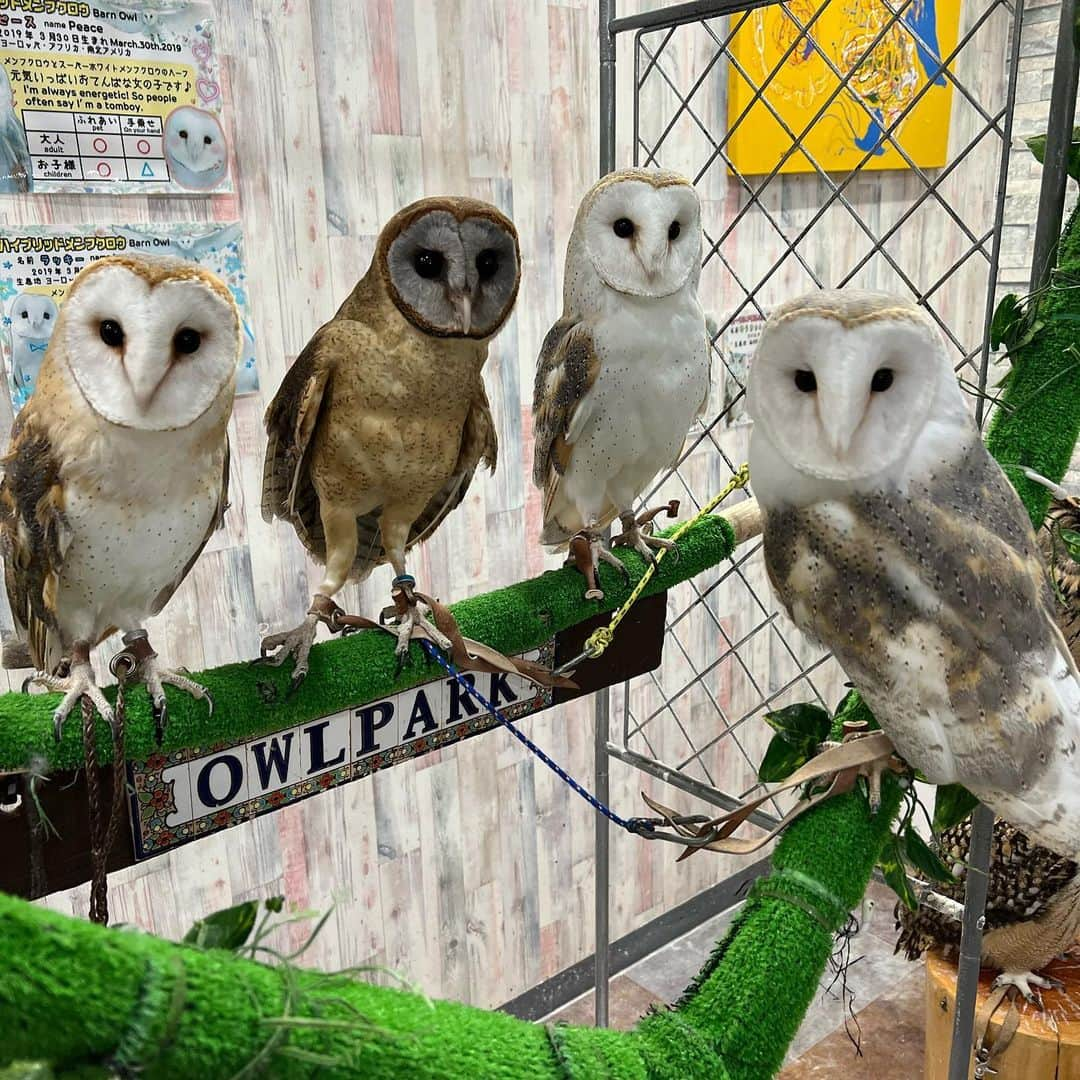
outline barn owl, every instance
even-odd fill
[[[227,150],[224,134],[218,119],[213,113],[191,106],[180,106],[173,110],[164,121],[164,151],[172,179],[187,189],[208,190],[219,184],[227,171]]]
[[[699,200],[689,180],[670,172],[630,169],[605,175],[585,196],[578,211],[566,254],[563,313],[544,339],[537,367],[534,394],[534,483],[544,491],[542,544],[588,543],[592,556],[585,564],[588,598],[603,598],[596,580],[597,559],[623,567],[600,543],[600,534],[617,515],[624,530],[618,540],[652,560],[652,550],[671,543],[644,533],[633,511],[634,502],[655,474],[676,462],[690,425],[707,400],[711,360],[704,314],[697,297],[702,241]]]
[[[1000,971],[995,985],[1015,985],[1028,1001],[1037,1001],[1036,988],[1050,988],[1054,981],[1036,973],[1070,947],[1080,933],[1080,869],[1075,862],[1031,842],[1021,831],[998,818],[993,830],[982,948],[982,964]],[[928,948],[939,946],[948,954],[959,950],[962,924],[925,902],[914,912],[899,903],[894,911],[899,937],[895,948],[914,961]],[[969,819],[944,831],[934,845],[957,881],[933,886],[935,891],[963,905],[971,823]]]
[[[35,392],[14,423],[0,490],[0,550],[4,558],[5,583],[19,643],[4,646],[6,667],[37,666],[36,683],[65,695],[53,715],[58,738],[66,717],[82,695],[89,697],[105,719],[114,723],[114,713],[95,683],[89,658],[92,648],[118,629],[141,660],[139,675],[147,685],[159,733],[167,719],[165,683],[207,700],[206,690],[185,676],[160,666],[146,637],[145,620],[162,610],[221,521],[227,498],[228,450],[226,426],[231,412],[239,336],[238,313],[228,288],[210,273],[178,260],[128,255],[102,258],[81,271],[71,283],[39,373]]]
[[[35,293],[19,293],[13,302],[10,310],[12,386],[17,403],[22,404],[32,393],[57,317],[57,306],[49,296]]]
[[[750,450],[751,481],[764,513],[764,547],[768,573],[779,598],[798,627],[833,651],[902,756],[935,784],[960,783],[1031,838],[1057,853],[1073,857],[1080,848],[1080,678],[1055,619],[1053,597],[1026,510],[974,427],[940,336],[927,315],[911,303],[894,297],[848,290],[814,294],[784,304],[768,319],[751,366],[747,404],[754,421]]]
[[[1039,544],[1049,567],[1055,594],[1058,623],[1075,662],[1080,663],[1080,563],[1074,558],[1062,537],[1062,532],[1066,530],[1080,534],[1080,500],[1061,492],[1051,503],[1044,526],[1038,533]]]
[[[0,63],[0,193],[25,193],[32,190],[32,166],[24,129],[15,108],[10,82],[5,66]]]
[[[511,314],[519,283],[521,261],[513,223],[494,207],[469,198],[442,197],[420,200],[394,215],[381,231],[369,269],[329,322],[320,328],[290,368],[265,416],[268,435],[262,505],[264,518],[290,521],[307,550],[326,568],[307,618],[296,629],[266,638],[262,652],[279,649],[272,663],[294,656],[293,687],[305,677],[317,623],[335,609],[331,599],[348,580],[362,580],[378,565],[389,560],[395,572],[394,593],[406,609],[398,625],[397,656],[404,658],[412,631],[419,622],[443,649],[450,644],[419,609],[406,568],[406,550],[429,536],[462,500],[478,465],[496,466],[496,432],[481,374],[490,341]]]

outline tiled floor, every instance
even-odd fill
[[[868,895],[875,902],[864,927],[852,943],[850,964],[847,970],[847,999],[841,999],[839,982],[831,988],[832,973],[828,971],[789,1052],[779,1080],[819,1080],[842,1077],[848,1080],[905,1080],[923,1074],[923,968],[893,955],[893,893],[873,883]],[[608,1019],[613,1028],[630,1029],[651,1004],[674,1001],[703,963],[716,939],[723,933],[730,916],[725,914],[713,919],[631,967],[611,981]],[[591,992],[547,1019],[590,1025],[593,1021],[594,1000]]]

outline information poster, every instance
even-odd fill
[[[15,413],[29,399],[70,280],[83,268],[101,257],[127,253],[167,255],[197,262],[220,277],[229,287],[237,303],[242,321],[242,343],[237,382],[238,395],[258,391],[255,344],[248,310],[241,227],[238,223],[186,223],[149,225],[64,227],[42,226],[0,230],[0,302],[3,312],[2,347],[6,379]]]
[[[232,191],[225,134],[221,122],[222,97],[214,46],[210,5],[203,0],[111,0],[103,4],[63,0],[0,0],[0,192],[174,193],[191,194]]]
[[[745,406],[745,395],[743,391],[748,379],[749,365],[764,326],[765,320],[760,314],[752,313],[739,316],[730,323],[722,336],[721,347],[724,360],[723,367],[723,396],[721,409],[725,417],[724,427],[750,422]]]

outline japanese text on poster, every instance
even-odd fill
[[[222,101],[208,4],[201,0],[112,0],[106,6],[67,0],[0,0],[0,192],[206,193],[232,191],[227,146],[220,115]]]
[[[229,287],[241,313],[242,345],[238,369],[237,394],[253,393],[258,387],[254,339],[248,309],[241,226],[237,223],[185,223],[179,224],[67,227],[42,226],[0,230],[0,301],[3,313],[3,333],[0,337],[9,392],[16,414],[31,395],[68,285],[77,273],[92,262],[110,255],[135,254],[166,255],[193,261],[218,275]]]

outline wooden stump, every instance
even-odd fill
[[[992,1080],[1080,1080],[1080,948],[1078,944],[1062,959],[1054,961],[1042,972],[1065,983],[1063,990],[1042,991],[1043,1012],[1019,998],[1020,1024],[1008,1048],[991,1063]],[[946,960],[936,951],[926,956],[926,1044],[924,1080],[947,1080],[954,1018],[957,970],[955,960]],[[976,1014],[988,998],[996,972],[984,970],[980,975]],[[1007,1014],[1008,1004],[1006,1000],[991,1020],[988,1043],[992,1043]]]

